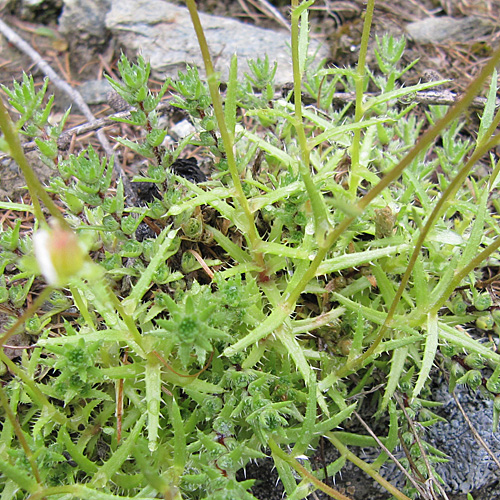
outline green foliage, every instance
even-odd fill
[[[163,296],[162,301],[171,318],[167,320],[158,319],[156,323],[163,329],[155,331],[155,335],[161,337],[169,337],[176,340],[177,348],[177,353],[183,367],[187,368],[192,361],[191,350],[195,352],[196,361],[203,366],[208,353],[213,351],[211,340],[230,340],[230,335],[217,328],[210,326],[209,321],[211,315],[218,305],[215,301],[210,300],[211,293],[204,294],[195,287],[185,294],[182,303],[176,303],[168,294]]]
[[[493,400],[495,426],[500,416],[500,359],[492,345],[465,334],[463,327],[500,332],[500,312],[486,280],[498,263],[499,233],[491,200],[497,186],[498,165],[492,158],[481,177],[472,171],[493,143],[491,137],[500,117],[494,114],[496,87],[492,83],[476,143],[462,139],[459,117],[447,118],[443,107],[430,107],[426,119],[416,120],[412,93],[434,86],[435,82],[400,88],[396,81],[410,66],[400,66],[406,42],[387,36],[376,40],[377,70],[327,69],[306,59],[308,2],[294,7],[293,49],[296,81],[292,98],[274,99],[276,66],[267,59],[249,62],[250,72],[238,80],[237,61],[233,58],[225,101],[213,97],[218,84],[209,67],[207,84],[191,66],[153,93],[149,88],[150,65],[141,57],[133,64],[123,55],[119,62],[120,80],[107,79],[131,108],[130,118],[120,120],[144,132],[139,142],[117,137],[116,141],[148,161],[148,181],[156,183],[155,198],[140,206],[129,206],[121,182],[113,183],[113,160],[102,157],[92,146],[75,155],[54,148],[67,116],[55,127],[48,124],[52,100],[43,105],[47,82],[37,93],[31,76],[5,90],[19,117],[16,130],[37,140],[40,157],[56,170],[49,189],[66,209],[66,220],[89,255],[79,276],[69,278],[60,290],[47,290],[30,309],[31,296],[43,287],[33,261],[31,241],[19,223],[0,232],[0,304],[10,314],[3,339],[22,331],[37,345],[13,362],[1,351],[3,427],[0,434],[0,488],[4,497],[110,498],[251,499],[252,480],[242,480],[240,473],[250,461],[271,454],[289,498],[300,499],[319,488],[337,498],[344,498],[321,481],[325,473],[303,460],[327,437],[343,456],[328,468],[330,474],[340,471],[347,457],[399,498],[408,498],[386,484],[377,472],[389,456],[383,450],[373,464],[366,464],[351,450],[377,442],[347,421],[363,401],[390,423],[378,436],[390,452],[400,444],[409,453],[402,466],[418,472],[421,483],[434,476],[432,465],[446,458],[425,441],[424,429],[441,419],[433,411],[430,386],[438,359],[450,376],[450,389],[463,383]],[[171,150],[166,149],[158,107],[169,85],[176,105],[188,113],[197,131]],[[201,186],[168,170],[192,146],[201,146],[214,163],[211,180]],[[338,88],[357,93],[355,116],[333,105],[333,94]],[[381,93],[365,101],[362,95],[371,80]],[[300,103],[302,89],[317,103],[310,108]],[[6,151],[16,150],[4,132],[1,144]],[[257,117],[251,130],[242,125],[244,116]],[[22,210],[27,207],[2,202],[3,209]],[[415,484],[407,484],[406,495],[417,495]],[[443,139],[435,145],[429,138],[434,131]],[[17,311],[28,309],[19,322]]]
[[[173,105],[188,112],[192,119],[197,132],[197,138],[189,138],[189,144],[197,146],[202,146],[208,149],[215,158],[218,158],[218,168],[221,170],[226,170],[226,157],[223,144],[216,132],[217,121],[215,115],[209,90],[207,84],[201,80],[197,67],[186,66],[186,72],[179,72],[177,80],[169,80],[169,84],[175,92]]]
[[[23,79],[22,83],[14,81],[12,90],[2,85],[2,88],[9,98],[9,103],[19,112],[20,116],[16,123],[16,127],[20,133],[33,139],[39,148],[40,158],[46,165],[54,167],[54,161],[57,157],[58,153],[58,147],[57,140],[61,136],[64,125],[69,115],[69,109],[63,116],[57,125],[51,125],[49,122],[54,99],[52,95],[44,105],[45,96],[49,82],[47,78],[44,80],[44,84],[40,90],[36,90],[34,81],[32,76],[28,76],[23,72]]]

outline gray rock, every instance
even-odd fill
[[[113,90],[108,81],[104,79],[99,80],[93,79],[95,80],[90,80],[83,83],[79,86],[75,88],[81,95],[85,102],[90,105],[102,104],[108,101],[108,93]],[[71,105],[75,106],[73,102],[66,93],[57,91],[55,92],[56,98],[56,104],[59,109],[66,109]]]
[[[474,41],[493,32],[494,28],[492,24],[481,18],[472,16],[460,19],[453,18],[448,16],[427,18],[407,25],[406,30],[412,40],[419,43],[450,43],[457,42],[464,43]]]
[[[427,440],[434,446],[444,452],[449,456],[450,461],[445,464],[435,464],[436,470],[443,479],[449,492],[457,494],[465,494],[485,487],[500,480],[500,471],[485,449],[475,440],[465,419],[445,387],[441,386],[434,395],[435,399],[444,403],[438,413],[445,418],[448,422],[439,422],[428,429]],[[493,402],[484,398],[478,393],[469,392],[464,386],[458,386],[456,390],[457,397],[474,427],[496,457],[500,459],[500,434],[492,432]]]
[[[161,78],[168,76],[176,77],[179,70],[183,70],[187,64],[195,65],[202,69],[203,63],[197,39],[191,21],[188,10],[161,0],[112,0],[112,7],[106,18],[106,25],[113,35],[126,50],[129,55],[135,55],[140,52],[151,64],[154,76]],[[230,19],[201,13],[200,17],[211,53],[216,71],[220,71],[223,80],[227,79],[230,59],[234,53],[238,55],[240,75],[249,69],[246,60],[268,55],[270,60],[279,62],[275,80],[278,85],[292,80],[292,69],[289,45],[290,35],[285,31],[273,31],[255,27]],[[314,42],[310,46],[311,54],[318,50],[317,58],[326,57],[327,52]]]
[[[188,135],[196,132],[195,128],[188,119],[184,119],[170,128],[169,132],[171,136],[173,136],[176,140],[180,140],[188,136]]]
[[[447,421],[439,422],[425,429],[423,440],[448,455],[448,462],[432,464],[437,473],[444,481],[443,487],[450,500],[465,499],[466,493],[472,493],[475,500],[499,500],[500,492],[489,494],[487,488],[500,482],[500,473],[494,461],[474,437],[465,419],[448,390],[447,383],[443,382],[433,388],[433,399],[443,405],[432,410]],[[500,435],[492,431],[493,401],[485,398],[478,392],[471,392],[466,386],[458,385],[455,390],[458,399],[475,429],[496,457],[500,459]],[[390,482],[398,488],[403,488],[406,481],[400,470],[391,462],[386,462],[380,472]],[[348,465],[344,480],[353,482],[359,478],[352,466]],[[368,493],[369,499],[388,498],[374,491],[382,492],[381,487],[372,482],[374,489]],[[406,456],[398,446],[394,453],[399,460]],[[379,454],[365,448],[366,453],[365,457],[374,457]]]
[[[84,83],[78,87],[78,90],[84,99],[87,104],[99,104],[107,102],[107,98],[110,91],[112,91],[112,88],[108,81],[104,79],[99,80],[90,80]]]
[[[64,0],[64,5],[62,14],[59,21],[60,32],[68,38],[69,42],[73,45],[85,42],[94,45],[102,45],[106,42],[108,35],[105,23],[105,14],[111,9],[111,0]]]

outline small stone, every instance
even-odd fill
[[[107,80],[103,79],[99,80],[89,80],[76,87],[76,89],[81,95],[84,101],[89,105],[101,104],[107,102],[108,95],[112,88]],[[57,92],[57,104],[61,109],[65,109],[73,104],[71,100],[67,94]]]
[[[99,53],[102,55],[110,39],[108,30],[105,25],[105,14],[109,11],[111,4],[111,0],[64,0],[64,4],[63,11],[59,19],[59,33],[65,37],[68,43],[72,56],[72,60],[77,62],[82,67],[92,61],[95,65],[95,59]]]
[[[418,43],[449,43],[458,42],[462,43],[474,41],[483,36],[490,34],[494,28],[492,24],[483,19],[472,16],[460,19],[453,18],[448,16],[427,18],[407,25],[406,30],[411,39]]]
[[[189,120],[184,119],[173,126],[169,131],[170,135],[177,140],[181,140],[191,134],[196,132],[195,128]]]
[[[107,102],[108,94],[112,89],[109,83],[106,79],[101,79],[99,80],[90,80],[85,82],[77,88],[87,104],[92,105]]]

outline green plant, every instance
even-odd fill
[[[226,94],[221,95],[193,0],[188,2],[206,65],[207,83],[191,67],[153,94],[148,87],[150,67],[142,58],[132,65],[124,55],[119,61],[120,81],[108,80],[133,109],[126,122],[144,132],[137,142],[117,137],[117,142],[150,160],[147,176],[135,180],[156,183],[156,196],[144,206],[128,206],[120,181],[111,190],[112,160],[103,159],[92,147],[69,157],[51,147],[63,129],[47,125],[51,101],[43,108],[45,87],[36,94],[30,77],[7,92],[11,105],[22,115],[14,125],[0,103],[1,146],[22,165],[34,206],[2,202],[1,208],[34,212],[38,222],[38,270],[31,254],[31,242],[18,225],[1,233],[2,257],[0,298],[14,313],[1,344],[22,328],[36,339],[36,347],[15,363],[1,351],[0,358],[12,375],[0,392],[5,421],[0,438],[1,489],[6,498],[183,498],[250,499],[252,482],[237,475],[250,460],[271,454],[288,497],[299,500],[318,488],[341,500],[347,497],[322,482],[324,471],[314,471],[309,461],[298,462],[326,436],[342,456],[326,469],[333,476],[349,459],[400,499],[417,494],[422,484],[410,484],[403,494],[377,472],[401,439],[422,483],[436,476],[425,464],[442,460],[442,454],[428,446],[426,463],[412,421],[428,426],[439,419],[431,410],[429,379],[433,365],[440,356],[449,368],[451,387],[460,382],[481,390],[495,401],[495,417],[498,422],[500,359],[490,344],[479,343],[454,326],[475,323],[480,329],[498,329],[499,319],[483,273],[498,263],[499,232],[490,197],[498,185],[498,164],[492,156],[486,176],[475,175],[474,169],[500,138],[494,134],[500,118],[495,112],[496,72],[492,80],[476,143],[461,140],[459,116],[482,87],[500,57],[499,51],[454,108],[430,107],[426,120],[415,118],[411,96],[440,82],[398,88],[404,40],[377,39],[378,69],[367,70],[364,63],[374,2],[369,2],[358,69],[321,69],[307,59],[308,2],[292,2],[293,100],[273,100],[275,68],[266,60],[254,61],[243,81],[238,81],[237,60],[233,58]],[[385,387],[373,394],[378,416],[390,419],[388,433],[379,437],[385,447],[372,465],[361,460],[350,448],[378,444],[371,435],[337,430],[352,416],[358,401],[382,380]],[[157,108],[169,84],[176,92],[176,105],[189,113],[197,131],[170,152],[161,144],[168,131],[161,128]],[[63,218],[24,160],[18,137],[20,131],[38,139],[40,154],[59,173],[49,188],[67,211]],[[197,185],[170,168],[189,145],[204,146],[218,165],[211,180]],[[355,113],[332,108],[332,93],[337,85],[356,92]],[[50,284],[29,308],[26,299],[40,289],[40,271]],[[318,105],[309,109],[302,104],[302,80]],[[40,208],[40,200],[59,221],[49,227]],[[381,90],[378,96],[362,99],[370,80]],[[256,119],[251,129],[243,127],[242,114]],[[157,232],[143,236],[144,220]],[[78,311],[76,318],[64,312],[71,306]],[[60,312],[64,322],[51,321]],[[426,159],[430,147],[436,160]],[[442,146],[433,142],[441,134]]]

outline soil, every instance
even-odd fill
[[[23,8],[20,1],[10,1],[1,11],[2,18],[24,38],[67,82],[76,87],[89,80],[101,79],[104,71],[113,75],[120,54],[112,44],[101,54],[87,58],[90,62],[80,67],[78,58],[69,51],[69,44],[58,32],[57,20],[62,8],[62,0],[46,0],[36,11]],[[427,71],[436,72],[438,78],[450,79],[448,89],[461,92],[481,69],[494,47],[499,44],[500,32],[497,28],[490,34],[465,43],[418,44],[408,41],[404,59],[408,64],[418,58],[418,62],[405,76],[404,84],[415,84]],[[380,35],[388,32],[397,35],[404,34],[407,23],[434,16],[450,16],[458,18],[474,15],[498,24],[497,16],[500,11],[500,0],[394,0],[376,2],[373,33]],[[341,67],[355,64],[362,30],[364,6],[362,0],[318,0],[311,10],[311,35],[327,44],[330,50],[330,64]],[[262,27],[280,30],[281,24],[255,7],[261,4],[254,0],[202,0],[197,3],[201,11],[228,16]],[[11,86],[13,80],[22,80],[22,72],[33,73],[37,85],[41,85],[44,77],[27,56],[16,49],[0,36],[0,84]],[[20,201],[27,196],[24,182],[15,164],[4,159],[0,161],[0,200]],[[47,181],[52,173],[33,154],[29,159],[39,173],[42,182]],[[289,12],[289,2],[281,0],[270,1],[286,20]],[[67,127],[74,126],[87,121],[75,111],[68,121]],[[100,105],[92,109],[97,118],[110,113],[108,105]],[[495,499],[500,496],[494,490],[481,492],[473,498]],[[14,219],[6,211],[0,210],[1,224],[14,224]],[[471,121],[469,133],[474,134],[475,121]],[[49,85],[49,91],[58,94],[58,90]],[[79,139],[88,144],[89,135]],[[373,51],[369,56],[369,64],[374,61]]]

